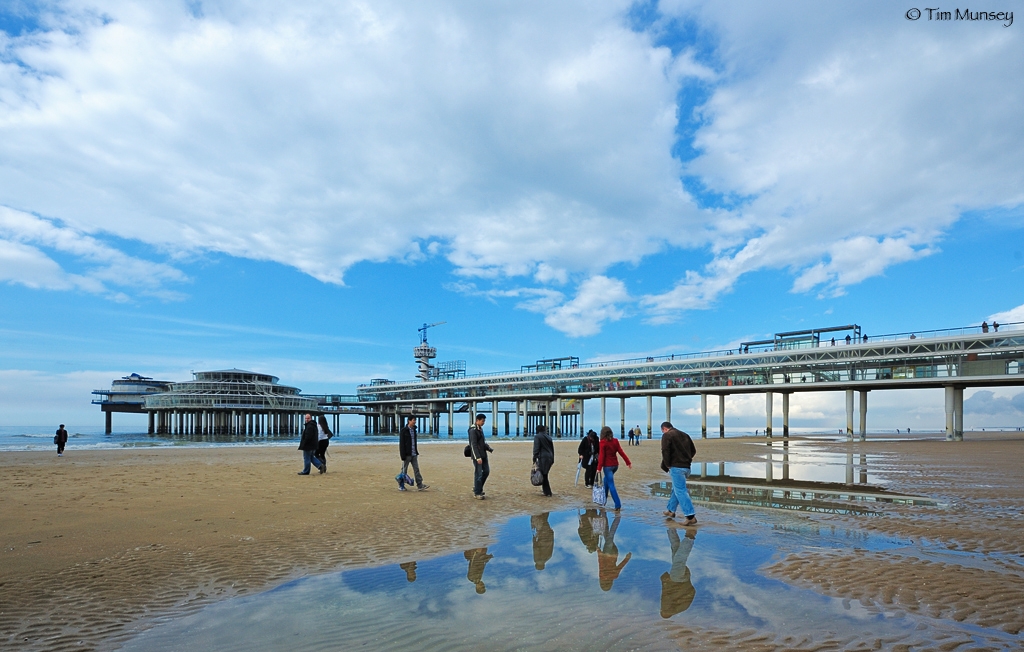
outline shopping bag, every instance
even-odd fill
[[[603,506],[606,504],[606,493],[603,485],[595,482],[592,491],[592,501],[597,504]]]
[[[532,467],[530,478],[532,486],[540,486],[543,482],[543,476],[536,463]]]

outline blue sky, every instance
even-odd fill
[[[1018,25],[909,22],[892,3],[703,5],[695,2],[518,4],[497,7],[457,2],[247,3],[109,2],[5,3],[0,14],[0,425],[102,422],[88,392],[130,372],[178,380],[197,370],[234,366],[272,373],[308,392],[348,392],[372,377],[414,377],[411,350],[422,322],[447,321],[429,333],[441,359],[465,359],[470,373],[515,368],[543,357],[576,355],[586,360],[717,348],[782,330],[856,322],[869,334],[961,326],[993,318],[1024,321],[1024,128],[1020,123],[1024,54]],[[869,412],[869,428],[941,426],[941,396],[922,391],[909,400],[878,393]],[[1000,390],[968,398],[967,425],[1024,425],[1018,391]],[[832,428],[843,412],[839,397],[807,395],[794,408],[808,427]],[[730,423],[761,425],[762,400],[735,401]],[[694,407],[683,400],[677,412],[692,421]],[[628,408],[630,421],[640,419],[640,401]]]

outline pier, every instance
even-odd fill
[[[580,436],[583,432],[583,399],[600,399],[600,424],[606,425],[606,401],[619,400],[620,434],[625,435],[625,401],[640,400],[646,404],[646,437],[654,436],[655,399],[664,404],[664,421],[672,420],[672,398],[683,396],[700,396],[702,437],[708,437],[708,399],[717,403],[718,436],[725,437],[727,399],[730,395],[758,393],[766,395],[765,436],[774,435],[774,395],[781,394],[782,436],[789,436],[789,402],[795,392],[840,391],[846,393],[846,437],[865,439],[869,391],[941,387],[945,391],[946,439],[963,439],[963,391],[968,388],[1024,385],[1024,324],[1016,323],[993,327],[983,326],[866,337],[857,324],[782,333],[769,340],[746,342],[735,349],[594,363],[573,362],[549,368],[543,362],[516,370],[459,377],[395,382],[379,379],[357,389],[357,404],[364,407],[367,433],[388,432],[400,423],[399,414],[424,418],[424,433],[440,433],[439,415],[447,414],[447,436],[454,436],[455,414],[467,414],[467,427],[476,412],[490,413],[491,435],[499,435],[498,414],[505,415],[505,434],[511,434],[510,415],[515,415],[515,435],[530,433],[538,422],[547,425],[554,435]]]

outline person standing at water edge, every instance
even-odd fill
[[[405,427],[402,428],[399,435],[399,441],[400,455],[403,462],[402,473],[403,478],[407,473],[409,466],[413,468],[415,481],[419,491],[427,490],[428,486],[424,484],[418,464],[418,453],[417,430],[415,422],[415,417],[410,416]],[[399,482],[399,490],[405,491],[404,482]]]
[[[486,419],[486,415],[478,414],[475,420],[475,424],[469,428],[469,443],[471,455],[475,465],[473,494],[475,498],[481,500],[485,499],[484,486],[489,474],[488,452],[493,452],[492,448],[486,443],[482,429]]]
[[[333,434],[329,428],[327,419],[322,413],[317,419],[318,440],[317,445],[316,457],[322,464],[322,472],[326,472],[327,468],[326,459],[326,452]]]
[[[598,472],[604,469],[604,487],[607,495],[613,499],[615,506],[613,510],[617,511],[621,509],[621,503],[614,482],[614,475],[618,468],[618,454],[622,457],[628,468],[631,468],[631,462],[624,452],[619,441],[614,437],[610,427],[606,426],[601,428],[600,439],[600,445],[597,468]]]
[[[694,508],[685,483],[690,473],[692,460],[696,453],[695,446],[689,435],[673,427],[671,423],[666,421],[661,424],[662,434],[662,470],[669,473],[672,481],[672,493],[664,514],[668,518],[675,518],[677,508],[681,509],[685,519],[683,525],[695,525],[697,521]]]
[[[553,495],[549,484],[548,476],[550,469],[553,465],[554,461],[554,451],[553,442],[545,426],[539,425],[536,429],[533,448],[533,461],[537,466],[542,476],[542,485],[543,495],[549,497]]]
[[[64,450],[68,439],[68,434],[64,424],[60,424],[55,434],[54,441],[57,447],[57,452],[58,456],[62,456]]]
[[[298,473],[300,475],[309,475],[311,464],[320,470],[320,473],[324,473],[325,469],[316,457],[318,445],[318,429],[310,414],[305,414],[304,418],[305,422],[298,449],[303,452],[304,466],[303,470]]]

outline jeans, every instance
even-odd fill
[[[423,481],[418,464],[418,455],[412,455],[403,459],[403,464],[402,471],[403,475],[407,473],[408,468],[411,464],[414,472],[414,476],[417,487],[423,487]]]
[[[689,518],[695,515],[695,510],[687,489],[686,482],[691,470],[689,468],[673,467],[670,470],[670,476],[673,484],[672,493],[667,505],[667,511],[675,513],[677,507],[681,508],[683,515]]]
[[[320,460],[316,458],[316,450],[303,450],[304,467],[302,473],[305,474],[309,474],[311,464],[318,469],[322,468]]]
[[[614,478],[614,474],[617,470],[618,466],[608,466],[603,467],[604,473],[604,486],[607,496],[612,498],[616,509],[621,509],[621,503],[615,487]]]
[[[485,457],[482,462],[478,465],[474,459],[475,472],[474,477],[474,487],[473,491],[474,495],[484,495],[484,485],[489,474],[489,462]]]

